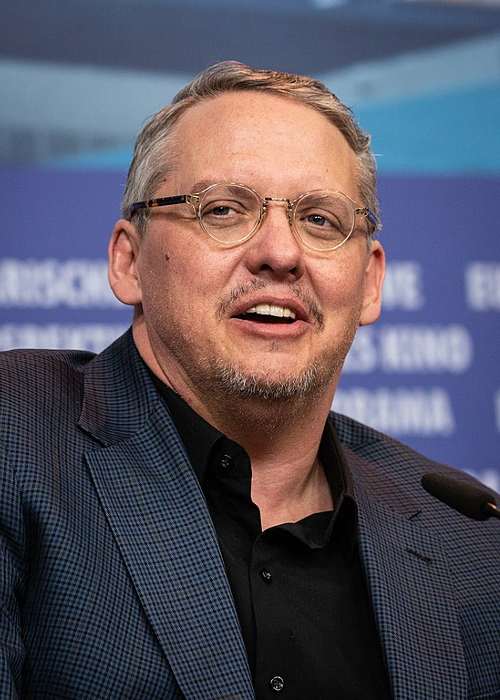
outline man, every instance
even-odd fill
[[[147,124],[138,139],[124,197],[124,216],[115,225],[109,247],[109,278],[116,297],[135,308],[132,330],[97,357],[81,352],[14,351],[3,358],[1,499],[2,541],[1,697],[86,698],[380,698],[500,698],[498,522],[471,522],[425,494],[419,482],[425,472],[449,472],[389,438],[347,418],[329,414],[340,371],[358,325],[373,323],[379,315],[384,265],[383,247],[374,237],[378,222],[374,167],[368,139],[355,124],[349,110],[320,83],[307,78],[224,63],[205,71]]]

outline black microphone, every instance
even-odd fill
[[[500,511],[492,494],[487,488],[481,486],[460,481],[455,478],[439,474],[428,473],[422,477],[421,484],[427,492],[455,510],[466,516],[476,520],[485,520],[491,517],[500,518]]]

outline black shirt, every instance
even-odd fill
[[[319,456],[327,477],[335,506],[334,510],[311,515],[298,522],[279,525],[262,532],[259,509],[251,500],[251,464],[246,452],[202,419],[176,394],[156,379],[157,385],[166,402],[207,500],[231,587],[252,674],[257,698],[310,699],[386,699],[391,697],[385,668],[357,548],[357,518],[349,472],[332,426],[327,422],[322,437]]]

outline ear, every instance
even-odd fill
[[[360,325],[368,325],[375,322],[379,318],[381,311],[383,281],[385,273],[385,254],[382,245],[377,241],[372,241],[369,253],[367,265],[365,271],[365,281],[364,296],[360,319]]]
[[[121,219],[116,222],[112,232],[108,248],[108,279],[114,294],[122,303],[136,306],[142,302],[142,294],[137,269],[138,258],[140,247],[140,237],[134,225],[125,219]]]

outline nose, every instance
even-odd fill
[[[261,227],[247,244],[246,251],[246,263],[249,270],[256,276],[283,280],[291,282],[300,278],[304,272],[304,251],[295,237],[291,229],[288,217],[288,201],[279,199],[268,199]]]

